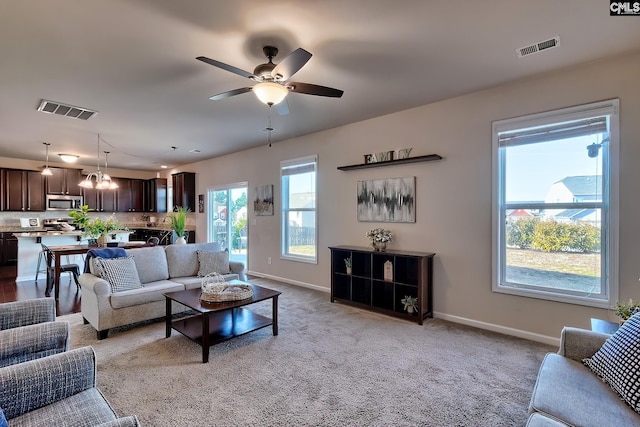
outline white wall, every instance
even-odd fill
[[[206,187],[242,181],[249,181],[249,201],[256,185],[274,184],[276,215],[255,217],[249,209],[249,270],[327,288],[330,284],[330,253],[327,246],[344,244],[367,246],[365,231],[374,226],[384,225],[397,235],[390,248],[435,252],[434,307],[437,316],[537,339],[557,338],[563,325],[589,327],[590,316],[616,320],[610,311],[491,292],[491,175],[491,125],[493,121],[612,98],[620,98],[621,117],[620,262],[621,299],[640,298],[640,268],[636,258],[640,231],[640,206],[637,185],[640,181],[640,168],[636,164],[640,159],[640,86],[637,80],[640,73],[640,54],[636,53],[535,77],[405,111],[277,143],[190,165],[185,169],[197,172],[197,194],[206,193]],[[280,160],[310,155],[319,154],[319,253],[317,265],[279,260]],[[412,224],[362,223],[357,221],[355,199],[357,180],[415,176],[417,184],[417,222]],[[445,158],[441,161],[341,172],[336,166],[363,163],[363,154],[413,146],[413,156],[437,153]],[[197,214],[198,241],[206,240],[206,216]],[[287,119],[295,120],[295,110]],[[267,265],[267,257],[272,257],[272,265]]]

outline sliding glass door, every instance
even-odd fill
[[[229,249],[229,260],[243,262],[247,268],[248,231],[247,226],[247,182],[209,189],[207,194],[208,206],[207,212],[208,224],[208,242],[218,242],[222,249]]]

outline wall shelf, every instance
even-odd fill
[[[441,160],[442,156],[435,154],[429,154],[431,155],[426,155],[393,160],[359,164],[350,165],[342,166],[337,167],[338,170],[347,171],[352,170],[369,168],[386,166],[404,164],[416,163],[430,161]]]

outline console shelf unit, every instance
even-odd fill
[[[331,302],[339,302],[352,306],[416,322],[422,325],[425,318],[433,317],[432,298],[433,264],[434,253],[429,253],[406,251],[388,251],[378,252],[365,247],[343,246],[328,247],[331,251]],[[407,296],[417,297],[417,312],[410,314],[405,311],[401,300]],[[392,277],[385,280],[384,265],[388,260],[392,264]],[[352,258],[352,274],[347,274],[344,259]]]

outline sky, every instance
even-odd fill
[[[589,175],[602,175],[602,149],[597,157],[593,158],[588,157],[587,146],[600,142],[600,134],[557,141],[525,145],[514,147],[510,147],[507,152],[506,165],[506,202],[543,201],[551,185],[556,182],[568,176]]]

